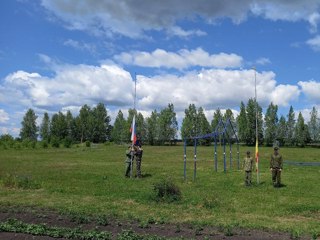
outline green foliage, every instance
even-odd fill
[[[86,148],[87,147],[91,147],[91,143],[88,139],[85,143]]]
[[[146,119],[146,138],[147,142],[151,145],[156,145],[158,141],[159,137],[160,128],[158,118],[159,120],[159,115],[157,112],[157,110],[153,110],[155,111],[152,111],[151,116]]]
[[[23,118],[23,120],[21,123],[21,125],[20,136],[22,140],[26,140],[27,139],[31,141],[35,141],[37,140],[38,132],[38,128],[36,125],[36,121],[37,117],[33,109],[28,109],[28,110]]]
[[[285,142],[287,146],[293,146],[295,142],[294,136],[295,126],[295,115],[292,105],[289,110],[289,112],[287,116],[286,134],[286,137]]]
[[[101,226],[105,226],[109,225],[109,217],[106,215],[99,215],[97,218],[97,224]]]
[[[111,131],[111,140],[118,144],[126,142],[129,140],[127,136],[127,135],[129,131],[129,127],[125,119],[121,110],[120,109],[115,120],[113,127]]]
[[[34,140],[28,139],[24,139],[21,144],[23,144],[21,145],[25,148],[29,148],[33,149],[36,148],[36,141]]]
[[[72,139],[69,137],[65,137],[67,138],[63,139],[63,144],[65,148],[70,148],[72,145]]]
[[[45,112],[43,117],[42,122],[40,126],[40,136],[43,141],[45,141],[49,142],[50,138],[50,120],[49,116],[47,112]]]
[[[59,148],[60,146],[60,142],[58,138],[59,137],[53,136],[51,139],[51,146],[55,148]]]
[[[238,137],[240,142],[246,142],[246,140],[248,137],[248,129],[247,120],[245,104],[242,101],[240,107],[240,112],[237,118],[238,132]]]
[[[5,175],[2,181],[3,182],[3,186],[7,188],[18,188],[26,190],[27,189],[38,189],[40,188],[40,184],[35,181],[29,176],[20,176],[9,173]]]
[[[267,111],[265,115],[265,137],[264,135],[266,145],[268,146],[272,146],[276,140],[278,136],[278,115],[277,117],[278,106],[273,104],[271,101],[271,104],[268,106]]]
[[[203,206],[208,209],[213,209],[219,207],[220,203],[218,199],[214,197],[208,196],[207,195],[203,201]]]
[[[140,235],[131,230],[123,230],[122,232],[118,234],[116,239],[119,240],[162,240],[169,239],[171,238],[167,238],[156,236],[144,235]]]
[[[40,143],[40,146],[43,148],[48,148],[49,145],[47,141],[46,140],[42,140]]]
[[[4,134],[0,136],[0,147],[1,145],[4,149],[11,148],[14,146],[15,142],[12,136],[8,134]]]
[[[290,236],[291,239],[300,239],[302,235],[302,233],[298,230],[295,229],[291,231]]]
[[[311,112],[310,113],[310,121],[308,123],[308,128],[310,133],[310,137],[312,142],[319,142],[320,140],[320,118],[318,116],[318,112],[315,107],[313,107]]]
[[[175,184],[173,183],[171,179],[164,179],[153,185],[153,194],[154,192],[153,198],[157,201],[169,202],[180,201],[182,197],[181,191],[179,187]]]
[[[95,230],[87,230],[89,231],[79,229],[75,229],[59,227],[50,227],[43,224],[30,224],[14,219],[10,219],[0,223],[0,231],[7,232],[25,233],[40,236],[47,236],[55,238],[79,239],[84,240],[88,240],[92,239],[99,240],[112,240],[111,233],[103,231],[100,232]]]
[[[315,230],[313,230],[312,233],[312,239],[315,240],[319,238],[320,236],[320,232],[318,232]]]
[[[176,118],[176,113],[174,112],[174,108],[173,104],[168,104],[168,107],[165,108],[160,111],[159,118],[158,117],[159,125],[159,144],[164,146],[165,142],[170,142],[176,138],[178,128],[178,124]]]
[[[254,145],[256,141],[256,125],[258,124],[257,128],[258,130],[258,136],[259,144],[262,144],[264,140],[263,137],[263,126],[262,109],[260,105],[254,100],[256,99],[249,99],[246,108],[247,129],[246,142],[247,145]]]

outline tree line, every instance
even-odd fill
[[[113,125],[111,125],[111,119],[103,103],[99,103],[98,105],[92,108],[87,105],[82,106],[77,116],[73,116],[69,110],[65,114],[60,111],[54,114],[50,118],[48,113],[44,113],[40,127],[36,123],[38,118],[33,109],[28,109],[23,118],[19,138],[15,139],[7,134],[0,136],[0,144],[9,143],[14,144],[15,141],[27,143],[33,145],[37,142],[41,142],[44,147],[50,144],[57,147],[62,144],[68,148],[75,143],[91,142],[96,143],[113,142],[117,144],[129,143],[131,134],[129,130],[132,122],[133,116],[136,115],[136,126],[137,134],[144,144],[155,145],[162,145],[175,143],[179,130],[173,103],[159,111],[153,110],[150,116],[146,118],[139,112],[134,109],[128,109],[128,118],[125,118],[122,110],[119,110]],[[254,145],[256,136],[256,124],[258,124],[258,133],[259,145],[264,144],[270,146],[276,142],[282,146],[298,146],[302,147],[310,143],[320,143],[320,121],[317,110],[314,106],[310,113],[310,121],[306,123],[300,111],[296,119],[292,105],[286,116],[278,116],[278,106],[272,103],[268,107],[263,117],[262,107],[253,99],[249,99],[246,105],[241,101],[239,115],[235,118],[231,109],[227,109],[223,115],[219,108],[214,112],[212,122],[208,121],[206,116],[202,107],[197,108],[195,104],[191,104],[184,110],[185,115],[182,121],[180,132],[182,139],[189,139],[193,136],[197,136],[207,134],[217,130],[220,120],[225,121],[229,118],[238,136],[239,141],[247,145]],[[200,144],[210,144],[213,139],[204,139],[199,141]]]

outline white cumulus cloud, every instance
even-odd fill
[[[56,106],[64,107],[71,106],[81,106],[85,104],[93,104],[101,101],[108,104],[122,106],[132,101],[132,78],[128,72],[114,65],[103,65],[99,66],[81,65],[65,65],[57,68],[55,76],[51,78],[42,76],[37,73],[31,73],[20,71],[10,74],[5,79],[4,88],[8,96],[5,102],[10,103],[20,102],[18,103],[24,106],[29,106],[46,108]]]
[[[313,38],[306,41],[306,42],[312,49],[316,51],[320,51],[320,35],[318,35]]]
[[[298,84],[302,89],[302,91],[307,98],[313,101],[314,101],[315,104],[320,104],[320,82],[318,82],[314,80],[309,80],[311,81],[302,81],[298,82]]]
[[[1,109],[0,110],[0,123],[4,123],[8,121],[9,119],[9,115],[8,114],[5,110]]]
[[[162,49],[157,49],[150,53],[148,52],[135,51],[127,53],[128,52],[124,52],[114,57],[116,61],[126,64],[139,66],[146,67],[155,67],[159,68],[162,67],[166,68],[185,69],[196,66],[205,67],[228,68],[241,67],[243,60],[241,56],[234,54],[228,54],[224,53],[214,54],[210,55],[209,53],[200,48],[192,50],[182,49],[176,53],[177,52],[168,52]]]

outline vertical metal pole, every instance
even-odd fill
[[[186,180],[186,138],[184,141],[184,180]]]
[[[215,170],[217,173],[217,138],[215,133],[214,138],[214,158]]]
[[[223,133],[223,144],[224,154],[223,152],[224,157],[223,155],[224,161],[224,172],[226,172],[226,154],[225,139],[225,133]]]
[[[239,171],[240,169],[240,159],[239,146],[239,142],[237,142],[237,165]]]
[[[194,139],[194,175],[193,179],[195,182],[196,176],[196,171],[197,165],[196,167],[197,155],[197,141],[198,140]]]
[[[134,85],[135,83],[134,88],[134,114],[133,112],[134,116],[132,117],[135,117],[136,111],[136,74],[135,72],[134,79]],[[131,158],[131,163],[130,178],[133,178],[133,155]],[[132,140],[131,148],[133,149],[134,143]],[[134,130],[132,129],[132,131],[136,131]]]
[[[230,144],[230,171],[232,168],[232,146],[231,139],[229,139],[229,144],[230,142],[229,146]]]
[[[257,96],[256,79],[256,70],[254,67],[255,81],[255,104],[256,120],[256,149],[258,146],[258,109]],[[257,184],[259,184],[259,160],[257,156],[256,157],[256,164],[257,180]],[[257,148],[256,151],[258,150]]]

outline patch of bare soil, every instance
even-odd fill
[[[28,224],[45,224],[51,227],[59,227],[75,229],[80,227],[83,230],[91,230],[106,231],[111,233],[114,240],[123,230],[131,230],[140,235],[153,235],[168,238],[201,239],[234,240],[232,239],[243,240],[287,240],[292,239],[289,233],[236,228],[230,229],[222,229],[218,227],[211,226],[201,227],[197,227],[189,225],[163,224],[149,223],[151,224],[142,224],[136,221],[120,221],[116,219],[108,219],[108,220],[105,226],[101,226],[96,220],[84,221],[80,222],[72,217],[49,210],[31,209],[17,211],[0,209],[0,222],[4,222],[10,219],[16,219]],[[13,239],[11,240],[21,239],[30,240],[28,239],[42,240],[63,239],[65,238],[54,238],[46,236],[34,236],[30,234],[4,232],[0,232],[0,239]],[[310,239],[310,237],[303,236],[298,239]]]

